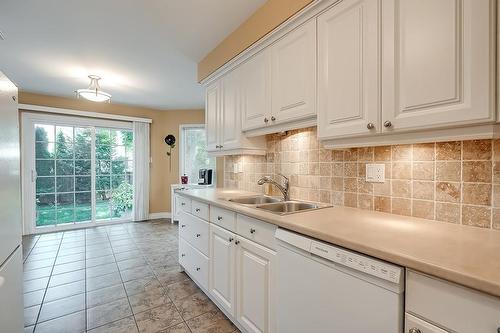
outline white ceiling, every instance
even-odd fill
[[[101,87],[113,95],[112,102],[166,109],[203,107],[203,90],[197,82],[197,63],[242,22],[263,4],[265,0],[42,0],[0,0],[0,28],[6,39],[0,41],[0,70],[10,77],[22,90],[60,96],[74,96],[74,89],[85,88],[89,82],[87,75],[94,74],[102,76]]]

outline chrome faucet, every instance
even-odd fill
[[[261,177],[258,181],[258,185],[262,185],[266,183],[272,184],[276,186],[281,192],[283,196],[283,200],[285,201],[289,201],[290,200],[289,187],[289,180],[287,177],[280,173],[277,174],[282,177],[284,178],[283,185],[282,185],[274,180],[267,176]]]

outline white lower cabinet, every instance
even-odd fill
[[[275,332],[275,298],[274,294],[275,288],[275,252],[246,239],[238,237],[236,243],[237,243],[236,260],[236,297],[237,301],[236,320],[250,333],[270,333]]]
[[[196,211],[196,201],[193,201],[193,212],[181,211],[179,215],[179,263],[190,276],[211,298],[240,329],[247,333],[275,333],[275,262],[276,252],[265,246],[273,246],[275,241],[270,238],[276,227],[259,220],[251,219],[235,213],[217,207],[209,206],[209,214],[202,214],[207,217],[211,216],[212,222],[193,215]],[[255,241],[247,239],[247,233],[251,237],[255,237]],[[231,227],[236,233],[222,227]],[[253,231],[243,232],[248,229]]]
[[[218,304],[230,315],[235,316],[235,303],[236,263],[235,258],[236,250],[235,241],[236,235],[220,227],[211,224],[210,229],[210,240],[211,244],[210,255],[210,267],[209,292]]]
[[[448,332],[438,327],[418,318],[407,313],[405,316],[405,332],[412,333],[446,333]]]
[[[276,252],[218,226],[210,224],[210,262],[209,293],[213,300],[240,326],[248,333],[275,333],[274,299],[275,281],[274,269]]]
[[[407,333],[443,333],[448,332],[471,333],[496,333],[500,331],[500,299],[453,283],[407,269],[406,280],[406,321],[405,325]]]
[[[195,281],[202,289],[207,290],[208,286],[209,259],[204,254],[199,251],[188,242],[181,237],[179,240],[179,262],[183,267],[191,276]]]

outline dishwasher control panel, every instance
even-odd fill
[[[318,256],[339,264],[380,278],[395,283],[399,283],[402,277],[403,269],[400,267],[386,263],[336,247],[315,241],[311,241],[311,245],[310,252]]]

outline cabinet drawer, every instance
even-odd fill
[[[468,333],[496,333],[498,328],[500,328],[500,299],[456,284],[409,270],[407,270],[406,297],[406,311],[419,317],[437,324],[444,329],[455,332]]]
[[[179,245],[179,249],[183,248],[185,255],[185,261],[181,264],[184,268],[192,277],[197,283],[201,287],[206,290],[208,290],[208,268],[209,266],[207,257],[183,239],[180,239]],[[182,258],[179,258],[180,263]]]
[[[209,205],[207,204],[196,201],[193,200],[191,204],[191,212],[193,215],[198,217],[207,221],[209,220]]]
[[[272,249],[276,249],[275,242],[275,233],[277,226],[243,215],[237,214],[237,234],[254,241],[258,243],[268,247]]]
[[[179,202],[179,206],[183,211],[187,212],[191,212],[191,199],[184,197],[179,195],[178,198]]]
[[[211,222],[231,231],[236,232],[236,213],[229,210],[214,206],[210,206],[210,222]]]
[[[186,241],[182,238],[179,238],[179,264],[184,267],[186,267],[189,265],[190,253],[189,248]]]
[[[179,218],[179,225],[180,223],[179,233],[180,237],[188,242],[200,251],[206,255],[208,255],[209,235],[209,223],[202,220],[188,213],[182,212]]]
[[[410,332],[411,329],[416,329],[417,331],[415,332],[426,333],[448,333],[448,332],[433,325],[427,322],[415,317],[410,314],[406,313],[405,316],[405,331],[406,333]]]

